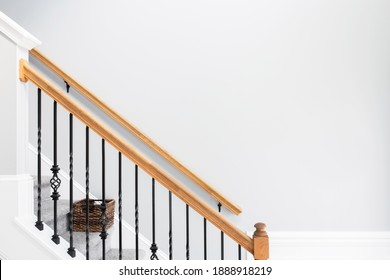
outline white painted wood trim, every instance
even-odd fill
[[[22,174],[20,175],[0,175],[0,183],[13,183],[18,189],[18,199],[17,206],[18,206],[16,215],[20,216],[33,215],[33,200],[30,198],[33,197],[33,192],[32,188],[27,187],[33,184],[33,178],[29,175]]]
[[[23,181],[27,181],[31,180],[32,177],[29,175],[23,174],[19,174],[21,175],[0,175],[0,182],[14,182]]]
[[[268,232],[270,240],[270,259],[282,259],[287,260],[298,259],[303,260],[307,259],[312,260],[379,260],[390,260],[390,231],[351,232],[323,231],[278,231],[272,232]],[[253,232],[248,232],[248,235],[252,236]],[[251,256],[247,256],[249,260]]]
[[[69,243],[64,239],[60,236],[60,244],[56,245],[50,240],[53,234],[53,230],[48,226],[44,223],[44,230],[40,231],[35,228],[35,224],[36,218],[35,216],[30,216],[28,217],[19,217],[15,218],[15,222],[17,226],[25,232],[29,237],[33,239],[41,245],[48,252],[56,259],[61,260],[85,260],[85,256],[80,252],[76,249],[76,257],[74,258],[67,254],[67,250],[69,247]]]
[[[24,59],[28,61],[29,57],[29,50],[41,44],[41,42],[27,31],[10,18],[0,11],[0,33],[14,43],[16,56],[15,65],[14,81],[16,85],[16,92],[10,92],[6,93],[11,97],[16,99],[16,110],[14,115],[10,116],[10,121],[15,121],[16,131],[16,135],[10,135],[7,137],[15,137],[16,147],[16,167],[15,174],[27,174],[28,136],[28,84],[24,83],[19,80],[19,63],[20,59]],[[7,68],[7,65],[2,66]]]
[[[36,47],[41,44],[41,42],[31,34],[23,28],[10,18],[0,11],[0,32],[1,32],[17,45],[22,47],[25,49],[30,50],[35,47]]]
[[[19,192],[18,199],[18,213],[17,213],[19,217],[24,216],[29,216],[33,215],[34,211],[34,203],[33,196],[34,198],[33,187],[33,179],[31,176],[27,175],[22,179],[18,180],[17,184],[18,188],[18,194]]]
[[[28,94],[29,83],[24,83],[19,80],[19,63],[20,59],[24,59],[29,62],[29,54],[27,50],[20,46],[16,46],[16,60],[15,62],[17,66],[15,75],[16,91],[15,97],[16,99],[16,123],[17,127],[16,132],[16,137],[17,149],[16,154],[17,174],[28,174],[27,168],[28,164],[28,137],[29,117]]]

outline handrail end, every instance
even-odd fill
[[[242,213],[242,210],[240,206],[230,203],[228,204],[223,205],[229,210],[236,215],[238,215]]]
[[[28,80],[27,76],[25,74],[25,66],[27,65],[27,61],[24,59],[20,59],[19,64],[19,80],[22,82],[26,83]]]

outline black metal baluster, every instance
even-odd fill
[[[69,212],[68,217],[69,231],[70,237],[69,244],[68,253],[71,257],[75,257],[76,253],[75,249],[73,245],[73,191],[73,115],[69,113],[69,175],[70,179],[69,184]],[[65,82],[67,87],[67,93],[69,93],[69,89],[70,89],[69,85]]]
[[[155,236],[155,180],[156,179],[152,178],[152,243],[150,249],[152,253],[150,259],[153,260],[158,260],[158,256],[156,254],[158,247],[156,243]]]
[[[224,233],[225,232],[221,231],[221,260],[224,260]],[[222,204],[220,203],[218,203],[218,209],[219,213],[221,212]]]
[[[89,225],[90,227],[89,218],[89,200],[90,202],[89,195],[89,127],[86,127],[86,228],[86,259],[89,260]]]
[[[37,123],[38,131],[37,150],[38,154],[37,159],[37,185],[38,183],[37,189],[38,193],[37,202],[37,220],[35,224],[36,228],[42,231],[44,228],[44,226],[42,222],[42,217],[41,210],[42,206],[41,201],[42,203],[41,188],[41,179],[42,175],[41,168],[41,118],[42,111],[41,110],[41,90],[42,89],[38,88],[38,94],[37,92],[38,100],[37,98],[38,119]]]
[[[122,260],[122,215],[122,155],[120,151],[119,153],[118,159],[119,161],[119,173],[118,175],[119,179],[118,196],[118,208],[119,226],[119,260]]]
[[[106,239],[108,235],[106,228],[109,222],[108,215],[107,217],[106,210],[105,189],[105,141],[106,140],[102,139],[102,202],[100,206],[101,211],[101,215],[98,222],[102,229],[102,230],[99,236],[101,237],[102,241],[102,259],[105,260],[106,243]]]
[[[238,260],[241,260],[242,259],[241,254],[241,245],[238,245]]]
[[[169,192],[169,260],[172,260],[173,258],[173,240],[172,223],[172,194],[170,190]]]
[[[189,207],[187,203],[186,205],[186,260],[189,260],[190,258],[190,253],[189,236]]]
[[[204,220],[204,260],[207,260],[207,221],[205,217]]]
[[[61,184],[61,180],[58,176],[60,169],[58,165],[57,156],[57,103],[58,102],[54,101],[53,108],[53,159],[54,157],[53,165],[51,169],[53,175],[50,181],[51,185],[51,187],[53,191],[51,196],[54,204],[54,225],[53,227],[54,233],[52,236],[52,241],[56,244],[60,244],[60,239],[58,233],[57,222],[57,203],[60,196],[58,190]]]
[[[136,234],[135,241],[136,259],[137,260],[139,260],[139,224],[138,199],[138,167],[139,166],[135,165],[135,230]]]

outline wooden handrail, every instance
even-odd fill
[[[148,174],[156,180],[202,216],[213,224],[249,252],[254,255],[254,240],[248,236],[225,218],[180,184],[163,171],[154,165],[138,152],[129,144],[111,131],[102,123],[87,112],[74,101],[64,93],[53,85],[40,74],[30,66],[26,60],[20,59],[20,81],[25,82],[30,81],[76,117],[130,160],[140,167]]]
[[[236,215],[240,214],[242,211],[240,207],[232,202],[186,167],[150,138],[105,103],[90,91],[69,75],[60,68],[39,51],[36,49],[32,49],[30,53],[70,85],[89,100],[122,126],[134,135],[145,144],[175,167],[199,186],[213,197],[220,203]]]

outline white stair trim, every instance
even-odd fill
[[[41,44],[41,42],[31,34],[23,28],[10,18],[0,11],[0,32],[1,32],[17,45],[26,49],[29,50]]]
[[[76,249],[76,257],[72,258],[67,252],[69,247],[69,243],[64,239],[60,236],[60,244],[56,245],[50,240],[53,234],[53,231],[48,225],[44,224],[44,229],[40,232],[35,226],[36,216],[31,216],[29,217],[19,217],[15,218],[15,223],[23,230],[32,238],[36,241],[40,243],[46,250],[52,254],[54,258],[61,260],[85,260],[85,256],[80,252]]]

